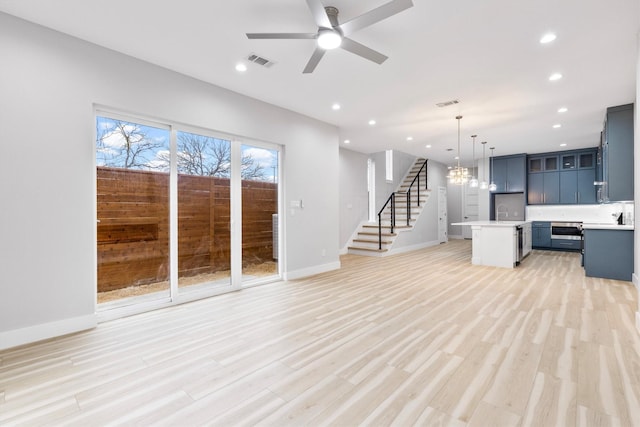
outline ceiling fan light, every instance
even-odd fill
[[[342,41],[342,37],[338,32],[331,30],[321,30],[318,36],[317,41],[318,46],[326,50],[334,49],[340,46]]]

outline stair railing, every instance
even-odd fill
[[[416,184],[417,194],[417,205],[420,206],[421,175],[424,170],[424,189],[427,190],[428,182],[427,180],[428,176],[428,159],[426,159],[406,191],[406,211],[407,209],[406,222],[407,226],[410,226],[411,214],[411,191],[415,183]],[[393,234],[396,223],[395,196],[397,192],[392,192],[387,200],[378,213],[378,249],[382,250],[382,215],[385,209],[390,205],[391,216],[390,219],[390,233]]]
[[[417,192],[417,206],[420,207],[420,186],[421,188],[420,180],[421,174],[424,169],[424,189],[427,190],[428,188],[428,159],[426,159],[422,165],[420,169],[409,186],[407,190],[407,226],[410,226],[411,214],[410,204],[411,202],[411,191],[415,183],[416,184]]]
[[[379,250],[383,249],[382,248],[382,213],[390,203],[391,211],[390,228],[390,232],[393,233],[395,225],[395,192],[392,192],[380,211],[378,213],[378,236]]]

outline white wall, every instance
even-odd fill
[[[340,230],[339,247],[344,248],[348,243],[351,237],[362,221],[367,220],[368,212],[368,183],[367,176],[368,170],[367,165],[368,159],[368,155],[343,148],[340,148],[339,176],[340,200]]]
[[[303,116],[93,45],[0,13],[0,140],[3,146],[0,161],[0,237],[0,348],[89,327],[95,324],[95,174],[93,144],[95,122],[93,108],[97,104],[160,120],[164,119],[284,145],[284,201],[304,199],[304,209],[285,211],[285,273],[291,277],[339,267],[339,231],[338,188],[338,171],[338,128]]]
[[[375,163],[375,171],[376,177],[375,181],[376,205],[376,216],[393,191],[396,191],[401,182],[411,166],[415,163],[416,157],[409,154],[394,150],[393,153],[393,181],[386,181],[386,155],[385,151],[371,154],[369,156]]]
[[[417,249],[423,247],[430,246],[438,243],[438,187],[447,185],[446,178],[448,171],[446,166],[433,160],[429,160],[428,165],[428,187],[431,191],[428,199],[421,213],[412,230],[408,232],[398,231],[398,236],[393,245],[393,253]]]

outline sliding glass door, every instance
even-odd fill
[[[97,116],[96,164],[97,192],[97,264],[98,302],[107,306],[115,304],[121,305],[169,298],[169,166],[167,159],[170,142],[170,129],[136,122]]]
[[[279,198],[280,152],[278,147],[260,144],[249,144],[203,131],[184,130],[170,124],[164,125],[99,113],[96,119],[97,235],[97,291],[100,310],[151,302],[173,303],[183,298],[192,299],[278,278],[279,238]]]
[[[279,244],[278,188],[279,176],[279,151],[275,149],[243,144],[241,148],[242,162],[241,176],[242,206],[242,280],[245,285],[261,282],[278,274]]]
[[[230,207],[231,187],[230,183],[231,163],[231,141],[195,133],[177,131],[178,211],[178,286],[185,291],[196,291],[208,288],[230,287],[231,268]]]

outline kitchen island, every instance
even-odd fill
[[[531,221],[470,221],[454,223],[450,225],[470,226],[472,231],[472,264],[511,268],[517,266],[522,259],[531,252]]]

